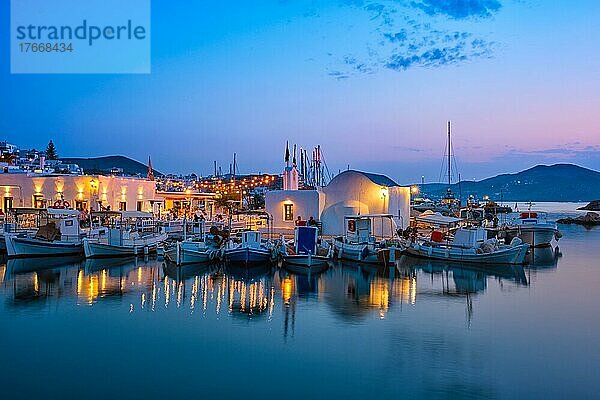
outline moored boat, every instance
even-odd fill
[[[216,227],[212,226],[209,233],[206,232],[206,225],[205,221],[196,221],[191,225],[192,229],[190,238],[187,235],[188,230],[187,224],[184,228],[184,232],[183,241],[172,244],[168,246],[163,246],[165,259],[177,265],[183,265],[199,263],[206,263],[220,260],[223,255],[223,245],[229,236],[229,230],[220,230]]]
[[[283,261],[283,266],[292,272],[304,274],[308,274],[321,272],[328,268],[330,259],[332,254],[332,247],[319,246],[318,241],[318,228],[313,226],[298,226],[295,230],[294,248],[289,247],[282,243],[281,254]]]
[[[550,246],[553,239],[558,240],[561,236],[559,231],[555,222],[548,220],[547,213],[538,211],[528,211],[524,212],[507,214],[506,221],[500,231],[504,233],[509,241],[514,237],[518,237],[524,242],[534,247]]]
[[[401,253],[397,233],[397,227],[391,214],[367,214],[363,215],[344,216],[345,234],[343,236],[335,238],[333,242],[334,250],[334,254],[337,258],[369,263],[378,263],[382,264],[393,263],[400,257]],[[380,232],[380,236],[376,236],[373,232]]]
[[[80,212],[75,210],[59,209],[48,208],[50,209],[20,208],[12,211],[18,216],[32,216],[37,225],[37,230],[33,234],[30,228],[22,230],[18,227],[13,231],[4,235],[8,257],[39,257],[77,255],[83,252],[80,227],[78,219]]]
[[[110,227],[106,234],[93,237],[84,238],[83,243],[83,248],[86,258],[105,257],[120,257],[145,254],[156,252],[158,245],[167,239],[167,234],[158,229],[154,223],[152,215],[148,213],[135,211],[105,211],[93,213],[93,216],[97,216],[105,219]]]
[[[243,231],[242,236],[241,243],[237,244],[230,242],[224,252],[224,255],[227,262],[235,264],[266,263],[270,262],[273,257],[273,249],[267,244],[261,242],[261,233],[257,231]]]
[[[510,245],[501,244],[495,239],[487,239],[487,235],[485,229],[481,228],[459,228],[454,234],[452,241],[444,243],[439,241],[427,240],[419,240],[412,242],[406,244],[405,253],[414,256],[429,259],[461,262],[468,263],[495,264],[523,264],[530,245],[524,243],[519,239],[514,239]]]

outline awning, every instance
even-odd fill
[[[137,211],[123,211],[122,214],[123,218],[153,218],[153,214],[152,213]]]
[[[424,212],[415,218],[416,221],[433,225],[445,226],[449,226],[457,223],[463,220],[460,218],[445,216],[438,212],[434,212],[429,210]]]

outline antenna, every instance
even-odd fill
[[[448,121],[447,133],[448,137],[448,188],[450,188],[451,184],[451,123],[452,122]]]
[[[236,154],[234,151],[233,158],[233,179],[235,180],[236,173],[237,167]]]

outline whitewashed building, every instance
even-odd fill
[[[99,206],[105,207],[109,206],[113,210],[127,210],[152,211],[152,204],[156,199],[156,182],[143,178],[91,175],[47,174],[25,173],[0,173],[0,196],[2,200],[0,207],[4,213],[12,207],[34,207],[38,208],[51,207],[57,202],[68,202],[67,207],[80,210],[87,209],[99,210]]]
[[[348,170],[337,175],[328,185],[316,190],[281,190],[267,192],[265,200],[266,211],[272,218],[273,228],[277,231],[293,230],[297,217],[307,221],[311,216],[322,224],[322,233],[326,235],[341,235],[344,230],[344,216],[360,214],[392,214],[398,227],[406,228],[409,224],[410,210],[410,188],[400,186],[391,179],[383,175],[367,173],[353,170]]]

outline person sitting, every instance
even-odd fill
[[[306,221],[303,221],[301,217],[302,216],[298,216],[298,217],[295,223],[296,226],[306,226]]]
[[[317,221],[311,216],[308,221],[308,226],[317,226]]]

